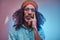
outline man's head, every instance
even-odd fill
[[[30,4],[31,5],[27,5],[24,9],[24,18],[27,23],[33,16],[34,14],[35,16],[35,10],[34,6]]]
[[[24,19],[27,23],[35,14],[35,13],[38,9],[38,8],[37,4],[33,1],[26,1],[22,4],[21,8],[24,8]]]

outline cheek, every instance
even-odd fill
[[[24,11],[24,15],[28,15],[28,12]]]

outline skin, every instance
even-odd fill
[[[31,24],[34,31],[35,40],[41,40],[43,39],[39,36],[38,31],[36,25],[37,21],[36,20],[36,16],[34,11],[33,13],[30,9],[29,11],[24,10],[24,19],[26,19],[24,23],[24,24],[29,31],[30,27]],[[31,8],[35,9],[36,8],[32,5],[30,4],[25,7],[26,8]],[[31,16],[32,16],[34,15],[34,18],[31,18]],[[29,18],[28,22],[27,19],[27,18]],[[30,17],[29,14],[31,15]],[[26,17],[27,16],[29,17]]]

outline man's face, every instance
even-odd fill
[[[33,5],[30,4],[28,5],[24,8],[24,18],[27,23],[35,14],[35,9]]]

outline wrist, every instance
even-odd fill
[[[37,27],[35,25],[33,28],[34,31],[37,31]]]

